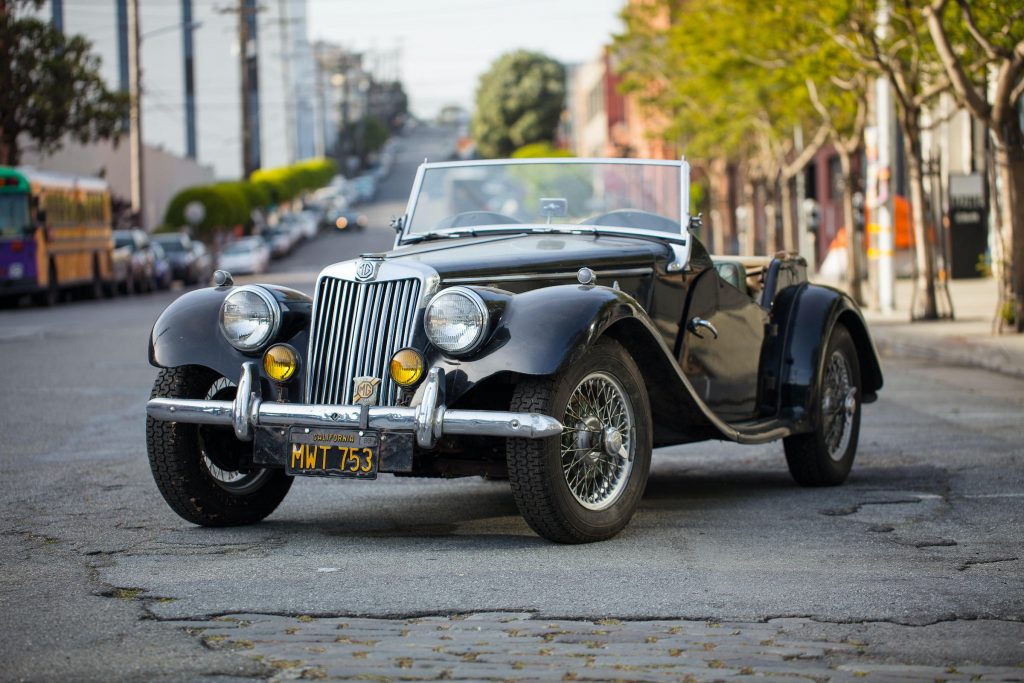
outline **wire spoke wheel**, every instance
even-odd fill
[[[559,419],[563,426],[562,434],[542,439],[507,439],[506,452],[509,480],[517,506],[529,525],[544,538],[561,543],[584,543],[609,539],[625,527],[639,506],[647,480],[651,460],[652,428],[649,400],[641,373],[632,357],[617,340],[606,338],[599,341],[571,365],[551,377],[523,378],[516,386],[510,405],[512,411],[546,414]]]
[[[850,367],[842,353],[836,350],[831,356],[827,365],[823,382],[822,413],[824,440],[830,456],[833,460],[840,460],[845,453],[851,437],[853,417],[856,407],[856,389],[852,384]]]
[[[576,387],[570,396],[566,409],[566,419],[561,438],[561,464],[563,474],[572,494],[581,505],[590,510],[602,510],[612,505],[622,493],[632,468],[633,428],[633,409],[621,384],[607,372],[595,372],[586,376]]]

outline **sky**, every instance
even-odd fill
[[[308,0],[309,31],[311,39],[335,42],[356,50],[392,51],[399,47],[400,73],[411,101],[411,109],[419,116],[434,116],[444,105],[452,103],[471,108],[478,79],[493,61],[505,52],[522,48],[545,53],[565,63],[579,63],[591,60],[621,27],[618,15],[626,0]]]

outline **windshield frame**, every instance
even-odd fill
[[[562,157],[556,158],[506,159],[436,162],[430,163],[425,161],[418,168],[402,222],[402,227],[395,240],[395,247],[418,242],[433,236],[447,238],[484,233],[503,232],[543,233],[556,232],[575,234],[605,234],[617,236],[637,235],[647,237],[659,237],[682,248],[685,252],[683,264],[687,263],[690,249],[689,229],[690,219],[689,206],[690,166],[686,159],[668,160],[625,158],[587,158]],[[604,164],[670,166],[678,167],[680,171],[679,234],[622,227],[554,224],[516,224],[434,230],[424,233],[410,233],[411,219],[414,213],[426,170],[504,165],[531,165],[563,164]]]

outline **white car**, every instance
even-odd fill
[[[256,274],[265,272],[268,267],[270,259],[270,252],[264,240],[259,237],[247,237],[227,245],[220,254],[218,267],[233,274]]]

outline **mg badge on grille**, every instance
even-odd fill
[[[355,273],[357,281],[365,281],[373,279],[376,272],[377,264],[372,261],[362,260],[357,265]]]
[[[377,398],[380,382],[379,378],[367,376],[362,376],[353,378],[354,388],[353,400],[355,405],[364,405],[375,406],[377,402]]]

